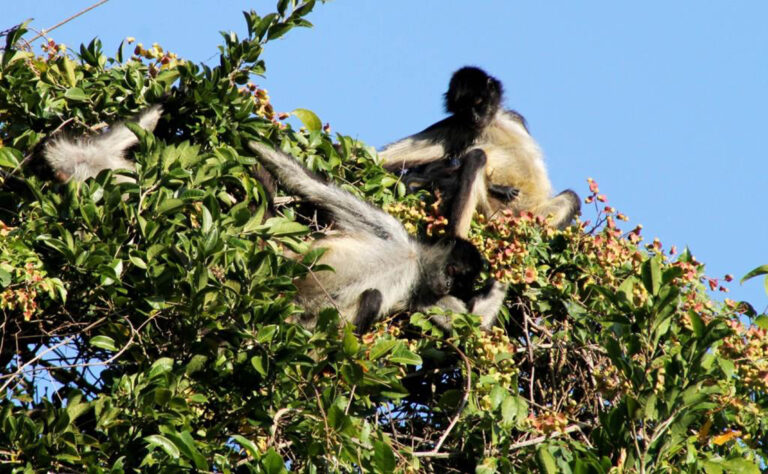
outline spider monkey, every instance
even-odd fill
[[[306,311],[298,322],[310,329],[314,327],[320,310],[331,305],[336,307],[345,321],[355,323],[357,333],[367,332],[371,325],[383,316],[402,310],[422,311],[434,305],[457,312],[471,312],[482,316],[482,327],[488,329],[493,326],[506,294],[506,285],[492,280],[479,292],[472,287],[483,265],[482,256],[473,245],[464,239],[452,237],[432,244],[414,239],[394,217],[335,186],[321,181],[288,155],[258,142],[250,142],[249,146],[260,158],[260,162],[289,192],[298,194],[311,204],[329,213],[334,221],[336,230],[315,241],[312,246],[326,248],[318,263],[330,265],[335,270],[312,273],[297,281],[298,301]],[[447,331],[452,326],[446,316],[433,316],[434,322]]]
[[[503,87],[499,80],[476,67],[464,67],[454,72],[445,96],[445,108],[451,115],[418,133],[386,146],[379,153],[385,168],[390,171],[412,169],[403,178],[410,189],[430,183],[442,191],[448,199],[449,231],[455,236],[464,237],[468,235],[471,218],[475,209],[490,217],[503,208],[510,209],[517,214],[528,211],[540,217],[553,216],[552,224],[559,228],[566,227],[580,210],[580,198],[570,189],[553,197],[541,150],[530,134],[523,116],[516,111],[502,109]],[[472,150],[482,150],[484,159],[478,154],[467,155]]]
[[[307,328],[314,328],[320,308],[336,305],[344,320],[355,324],[358,333],[365,333],[380,316],[402,310],[425,310],[433,305],[457,312],[470,311],[482,317],[482,327],[488,329],[493,325],[506,294],[506,285],[492,280],[481,290],[475,292],[474,283],[483,266],[482,256],[472,244],[460,238],[449,238],[432,244],[412,239],[396,219],[335,186],[321,182],[291,157],[259,143],[251,142],[250,147],[260,156],[263,166],[290,191],[301,196],[319,209],[328,212],[335,222],[336,230],[314,244],[327,248],[318,263],[331,265],[335,271],[311,273],[308,277],[297,282],[298,300],[306,310],[299,322]],[[118,168],[135,169],[134,163],[125,158],[125,151],[139,141],[123,122],[111,126],[109,132],[90,138],[55,138],[44,147],[43,154],[60,180],[83,180],[95,176],[102,170]],[[152,132],[162,112],[161,106],[152,106],[133,119],[143,128]],[[448,331],[452,322],[445,316],[433,316],[435,323]]]

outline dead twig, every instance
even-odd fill
[[[42,37],[46,36],[47,34],[63,25],[88,12],[104,4],[110,0],[100,0],[94,4],[67,18],[47,29],[43,29],[38,35],[29,40],[29,43],[31,43]]]
[[[471,365],[467,356],[454,344],[447,340],[442,340],[457,352],[464,362],[467,375],[466,376],[465,387],[463,395],[456,412],[450,423],[432,450],[424,452],[416,452],[411,455],[417,457],[448,457],[450,453],[440,453],[440,449],[458,421],[468,401],[471,390]]]

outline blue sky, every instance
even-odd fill
[[[377,147],[420,130],[443,116],[441,99],[452,71],[466,64],[481,66],[504,82],[507,93],[506,105],[523,113],[546,155],[554,189],[572,188],[584,197],[587,177],[595,178],[613,206],[631,217],[626,230],[641,222],[647,242],[658,236],[666,248],[689,246],[713,278],[732,272],[738,279],[753,267],[768,263],[768,166],[766,153],[768,94],[768,2],[657,1],[633,2],[523,2],[508,0],[463,1],[337,0],[321,6],[309,17],[316,28],[291,32],[266,50],[267,76],[253,81],[268,89],[277,111],[311,108],[337,132],[355,137]],[[239,1],[165,0],[161,2],[112,0],[53,32],[52,37],[73,47],[98,35],[110,54],[124,37],[133,36],[146,45],[155,42],[187,59],[204,62],[216,56],[220,30],[245,32],[241,10],[273,11],[275,0]],[[34,28],[47,28],[96,0],[37,0],[33,2],[5,2],[0,30],[32,16]],[[768,303],[761,278],[743,284],[731,283],[729,298],[749,300],[761,311]]]

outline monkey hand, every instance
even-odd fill
[[[414,193],[428,185],[432,181],[427,177],[414,173],[409,173],[402,176],[402,181],[406,187],[408,193]]]
[[[469,303],[469,308],[472,313],[481,316],[481,328],[485,330],[490,330],[494,325],[496,321],[498,313],[503,305],[507,293],[508,285],[497,281],[491,278]]]
[[[508,186],[491,184],[488,187],[489,192],[496,197],[497,197],[506,202],[513,201],[518,195],[520,191],[519,189],[511,186]]]
[[[462,163],[461,159],[457,155],[453,155],[448,157],[443,160],[445,169],[444,171],[451,173],[455,172],[461,167]]]

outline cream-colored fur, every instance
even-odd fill
[[[92,137],[80,137],[76,139],[62,136],[52,139],[45,147],[43,153],[46,160],[60,179],[80,181],[96,176],[105,169],[122,169],[135,170],[135,164],[124,156],[127,149],[137,144],[138,140],[135,134],[122,123],[111,125],[109,132]],[[162,106],[154,105],[141,113],[134,121],[141,127],[148,131],[153,131],[162,113]],[[130,177],[117,175],[115,180],[119,182],[133,181]]]
[[[470,201],[475,203],[467,209],[476,209],[491,218],[501,209],[509,208],[518,214],[527,211],[542,217],[553,215],[552,224],[558,227],[566,226],[580,205],[573,195],[567,193],[552,197],[552,189],[541,150],[536,142],[526,129],[520,117],[514,112],[499,110],[490,124],[467,151],[478,148],[485,152],[487,159],[484,176],[485,186],[476,183]],[[431,128],[385,147],[378,153],[383,165],[389,169],[410,168],[445,158],[446,150],[444,144],[451,139],[439,128]],[[519,190],[517,196],[509,202],[505,202],[488,194],[489,184],[510,186]],[[458,235],[464,237],[468,234],[471,212],[464,212],[460,222],[455,226]]]

